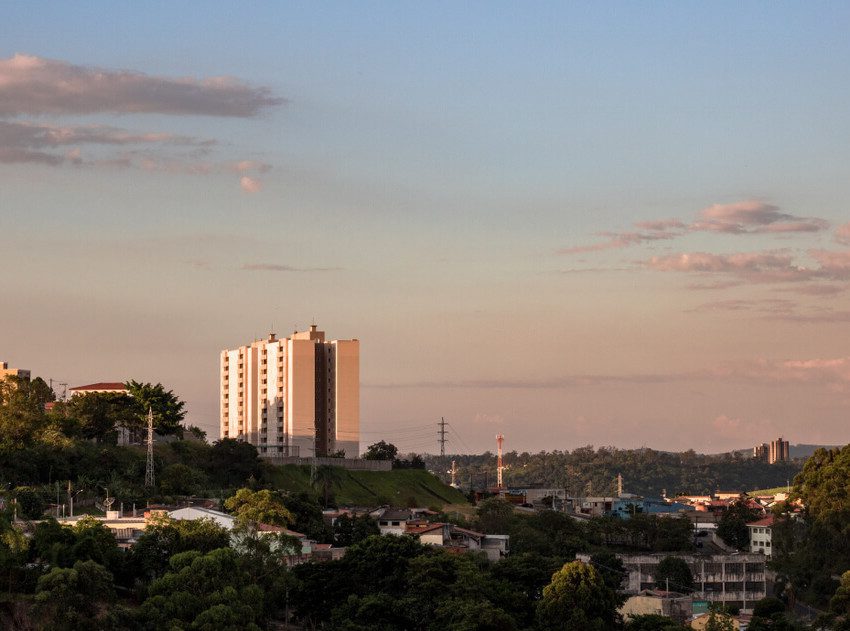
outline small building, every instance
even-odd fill
[[[7,362],[0,362],[0,381],[4,380],[10,377],[21,379],[27,381],[31,380],[31,374],[30,370],[10,368]]]
[[[769,558],[772,556],[772,530],[774,523],[774,515],[770,515],[757,521],[748,523],[747,526],[749,531],[750,547],[750,552],[754,553],[763,554]]]
[[[634,616],[654,614],[669,617],[680,623],[685,623],[693,617],[693,600],[692,596],[676,592],[653,590],[646,590],[629,597],[618,611],[626,621]]]
[[[71,396],[100,393],[107,394],[129,394],[129,391],[123,382],[99,382],[96,383],[75,387],[69,389]]]

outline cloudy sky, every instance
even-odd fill
[[[793,442],[850,442],[850,43],[846,35],[850,9],[845,3],[607,3],[200,3],[153,3],[116,10],[112,3],[11,3],[0,30],[0,360],[71,385],[133,378],[166,383],[188,401],[190,422],[218,432],[218,352],[274,331],[284,335],[315,321],[332,337],[361,339],[363,445],[385,437],[405,449],[434,451],[439,416],[452,423],[450,452],[494,449],[496,432],[504,433],[508,450],[570,449],[585,444],[713,451],[742,447],[783,435]]]

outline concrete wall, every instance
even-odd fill
[[[263,458],[272,464],[279,465],[314,465],[319,466],[323,465],[334,466],[349,470],[388,471],[392,469],[392,461],[370,460],[343,458],[333,458],[289,457],[281,457],[274,454],[271,454]]]

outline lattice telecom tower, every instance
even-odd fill
[[[147,456],[145,480],[145,487],[155,487],[155,478],[153,452],[154,435],[153,428],[153,416],[152,409],[150,406],[147,417]]]

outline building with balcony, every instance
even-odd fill
[[[343,451],[348,458],[356,458],[359,454],[359,340],[326,340],[324,332],[312,325],[308,331],[295,332],[288,338],[278,339],[273,332],[266,338],[235,349],[222,351],[220,357],[220,437],[247,441],[256,446],[260,455],[266,457],[292,456],[303,457],[323,457]]]
[[[690,567],[694,583],[693,599],[732,606],[736,606],[742,610],[750,610],[755,602],[772,593],[772,581],[766,568],[767,557],[762,554],[735,553],[731,554],[713,554],[654,553],[650,554],[616,554],[625,566],[628,576],[621,587],[626,594],[636,594],[661,587],[655,585],[653,576],[659,562],[667,556],[674,556],[685,561]],[[579,554],[576,558],[589,563],[589,555]],[[677,590],[682,587],[670,584],[670,590]]]

